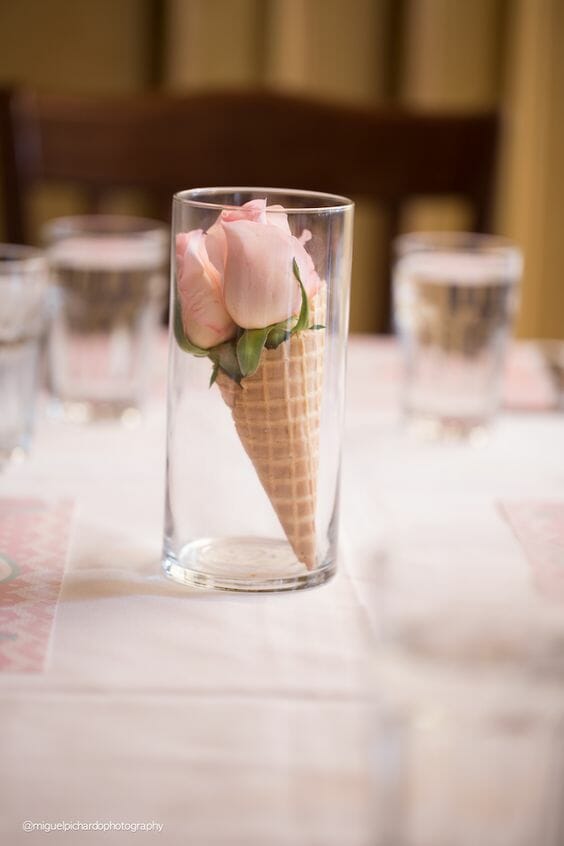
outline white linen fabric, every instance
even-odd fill
[[[40,675],[0,674],[0,840],[11,844],[108,842],[240,846],[366,846],[373,842],[372,732],[374,713],[373,658],[382,629],[382,595],[394,596],[398,606],[416,599],[441,604],[460,594],[480,602],[497,596],[508,602],[535,603],[528,566],[520,548],[497,508],[497,499],[564,496],[564,419],[551,413],[503,416],[484,446],[422,445],[409,440],[402,430],[394,400],[398,382],[385,379],[388,344],[355,339],[350,343],[348,404],[344,444],[341,559],[338,577],[319,589],[282,595],[243,596],[192,590],[167,581],[159,572],[164,490],[165,406],[161,392],[136,430],[103,423],[84,428],[41,418],[29,462],[8,468],[0,479],[0,496],[75,497],[77,504],[68,566],[59,603],[47,671]],[[66,833],[22,832],[22,821],[155,821],[164,825],[163,832]]]

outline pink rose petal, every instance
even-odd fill
[[[220,274],[209,259],[202,230],[192,230],[191,232],[179,234],[176,239],[177,283],[183,326],[188,339],[197,346],[207,349],[229,339],[234,335],[236,328],[227,311],[223,299]]]

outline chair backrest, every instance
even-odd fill
[[[0,139],[3,170],[2,199],[8,240],[24,242],[29,238],[27,199],[30,190],[41,182],[74,183],[86,190],[91,210],[97,210],[104,193],[121,188],[140,188],[154,200],[159,215],[167,217],[171,194],[179,189],[219,185],[280,186],[325,191],[373,200],[387,212],[387,239],[396,235],[402,203],[415,196],[460,196],[470,205],[472,226],[477,232],[487,227],[491,200],[497,124],[496,114],[437,114],[400,109],[367,109],[267,92],[213,92],[176,96],[154,94],[125,97],[81,97],[0,91]]]

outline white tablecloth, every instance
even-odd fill
[[[366,846],[373,842],[370,737],[373,684],[371,669],[383,584],[400,594],[448,598],[454,586],[467,597],[503,596],[508,602],[531,597],[531,574],[523,553],[497,508],[498,499],[564,497],[564,418],[555,413],[502,415],[488,443],[477,448],[449,445],[422,445],[408,439],[401,429],[395,399],[397,384],[386,365],[392,348],[371,339],[351,341],[342,500],[342,551],[338,576],[324,587],[288,595],[241,596],[184,589],[160,576],[160,556],[164,485],[164,397],[155,397],[143,422],[134,430],[104,423],[87,428],[41,419],[29,461],[9,468],[0,479],[0,496],[74,497],[77,504],[70,551],[45,674],[0,674],[0,841],[7,844],[60,843],[161,843],[188,846]],[[22,821],[156,821],[164,826],[162,833],[23,833]]]

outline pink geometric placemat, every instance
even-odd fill
[[[67,556],[73,504],[69,499],[51,503],[36,499],[0,499],[0,672],[39,672],[43,670]]]
[[[564,601],[564,502],[521,501],[501,503],[501,510],[524,549],[527,558],[532,568],[536,587],[543,596],[558,601]]]

